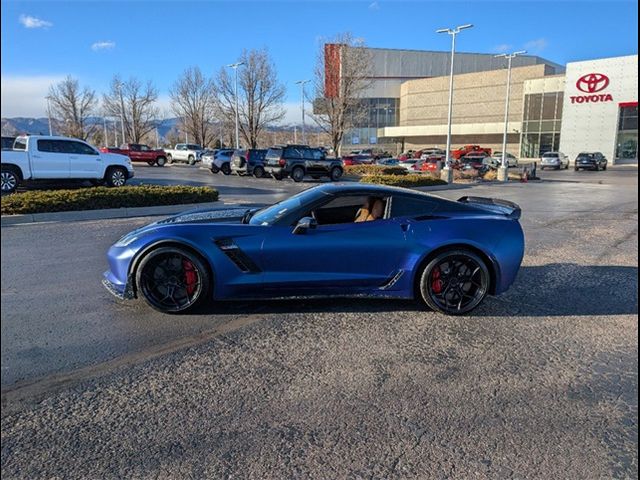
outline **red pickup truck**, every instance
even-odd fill
[[[483,152],[486,153],[486,156],[491,156],[492,152],[492,148],[485,148],[478,145],[467,145],[451,151],[451,158],[458,161],[462,157],[470,153],[479,153]]]
[[[115,153],[128,156],[132,162],[146,162],[151,166],[155,165],[164,166],[167,159],[164,149],[152,149],[148,146],[143,144],[138,144],[128,143],[130,144],[125,144],[118,148],[114,147],[104,147],[100,149],[103,152]]]

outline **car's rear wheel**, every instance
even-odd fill
[[[230,163],[226,162],[228,163],[224,163],[221,167],[221,170],[224,175],[229,175],[231,174],[231,170]]]
[[[253,175],[257,178],[261,178],[265,176],[265,172],[264,168],[260,166],[256,166],[253,171]]]
[[[429,307],[436,311],[450,315],[460,315],[468,313],[479,305],[488,293],[490,286],[490,275],[487,265],[479,256],[468,250],[457,249],[442,252],[430,261],[424,269],[421,276],[419,285],[421,297]]]
[[[193,155],[189,155],[188,158],[188,164],[191,165],[195,165],[195,157]]]
[[[173,163],[173,159],[171,154],[167,154],[167,162],[168,164],[172,164]]]
[[[339,181],[342,176],[343,172],[341,168],[337,167],[333,167],[330,172],[330,179],[333,181]]]
[[[6,167],[2,167],[0,174],[0,186],[2,194],[13,193],[17,188],[19,184],[20,178],[15,169]]]
[[[212,164],[211,169],[210,168],[211,172],[211,173],[216,174],[221,170],[216,166]]]
[[[292,171],[291,176],[295,183],[296,182],[301,182],[304,178],[304,169],[301,167],[295,167]]]
[[[138,292],[152,308],[165,313],[182,313],[194,308],[205,300],[210,289],[210,276],[203,260],[198,256],[184,249],[177,247],[161,247],[153,250],[144,256],[136,272],[136,283]]]
[[[108,187],[121,187],[125,185],[127,178],[127,174],[124,168],[117,167],[113,167],[108,170],[105,180]]]
[[[163,157],[158,157],[156,160],[156,164],[161,167],[163,167],[165,165],[166,161],[167,160]]]

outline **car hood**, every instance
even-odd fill
[[[204,223],[213,222],[240,223],[243,215],[251,208],[243,207],[226,208],[208,209],[204,210],[198,209],[186,211],[159,221],[150,225],[178,224],[187,223]]]
[[[122,154],[109,152],[103,152],[102,151],[101,156],[103,156],[105,160],[109,161],[118,162],[122,164],[130,164],[130,158],[127,156]]]

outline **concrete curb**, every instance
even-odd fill
[[[205,203],[172,205],[110,209],[58,212],[1,216],[1,226],[7,226],[33,223],[85,221],[107,219],[130,218],[136,217],[169,215],[188,210],[223,209],[242,206],[251,207],[265,206],[263,204],[225,203],[221,201]],[[454,190],[474,187],[475,184],[454,184],[452,185],[444,185],[420,187],[415,190],[426,191]]]
[[[211,209],[220,210],[233,207],[244,206],[250,207],[255,206],[262,206],[262,204],[226,204],[222,202],[211,202],[207,203],[168,205],[149,207],[139,207],[110,209],[75,211],[31,214],[15,215],[3,215],[1,218],[1,226],[6,226],[30,223],[57,222],[65,222],[138,217],[149,216],[169,215],[189,210],[198,210]]]

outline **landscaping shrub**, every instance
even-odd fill
[[[145,186],[125,186],[117,188],[98,187],[90,188],[55,190],[34,190],[3,196],[1,200],[1,214],[6,215],[101,209],[130,207],[138,207],[212,202],[218,200],[218,190],[208,187],[171,186],[143,185]]]
[[[407,175],[366,175],[362,177],[360,181],[364,183],[380,184],[385,185],[405,187],[435,186],[438,185],[446,185],[447,183],[441,179],[432,177],[428,175],[409,174]]]
[[[345,173],[353,175],[405,175],[408,173],[406,169],[402,167],[396,166],[374,165],[349,165],[345,167]]]

